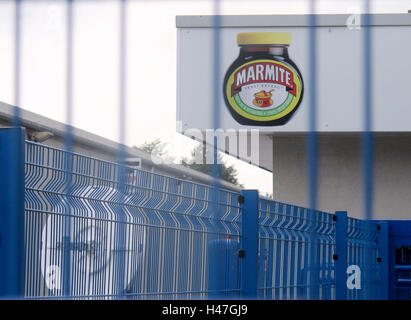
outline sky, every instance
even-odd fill
[[[176,133],[176,87],[177,31],[175,24],[175,15],[206,15],[214,13],[214,1],[198,0],[129,0],[127,5],[126,118],[125,127],[126,131],[125,144],[133,146],[158,138],[167,143],[167,152],[174,157],[187,156],[197,143],[188,138]],[[74,9],[73,125],[77,127],[113,140],[118,140],[120,130],[118,114],[119,98],[119,2],[115,0],[76,0]],[[39,0],[24,0],[22,7],[22,43],[20,107],[62,122],[66,122],[65,64],[66,60],[66,5],[64,0],[43,1]],[[0,0],[0,100],[14,105],[14,1]],[[305,0],[226,0],[220,2],[220,14],[301,14],[308,13],[310,2]],[[247,188],[257,188],[263,193],[272,193],[272,173],[226,156],[227,164],[234,164],[239,173],[239,181]],[[317,0],[316,12],[321,13],[361,13],[365,1]],[[373,0],[371,10],[375,13],[406,13],[411,7],[411,0]]]

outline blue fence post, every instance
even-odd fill
[[[22,128],[7,128],[5,129],[0,129],[0,232],[0,298],[4,299],[16,299],[24,297],[24,170],[25,140],[25,130]]]
[[[379,222],[377,227],[378,227],[378,251],[379,257],[378,255],[379,272],[380,290],[380,294],[379,296],[381,300],[389,300],[389,243],[388,222]]]
[[[258,256],[258,203],[259,201],[258,190],[242,190],[241,193],[242,219],[241,226],[242,224],[241,245],[241,252],[240,256],[241,260],[241,294],[242,298],[251,299],[255,299],[257,296],[257,278]]]
[[[347,218],[347,212],[343,211],[336,211],[335,214],[334,219],[336,219],[335,235],[336,249],[333,258],[335,265],[336,292],[336,300],[347,300],[347,287],[346,283],[347,277]]]

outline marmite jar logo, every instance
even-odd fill
[[[303,83],[301,74],[295,65],[288,57],[287,44],[267,44],[263,41],[273,41],[284,38],[277,36],[281,33],[249,33],[255,37],[241,38],[247,45],[239,42],[243,50],[250,50],[248,55],[242,53],[228,70],[225,77],[223,92],[226,104],[230,112],[239,123],[247,125],[268,126],[282,125],[287,122],[300,104],[303,92]],[[251,41],[255,39],[262,41],[263,45],[258,45]],[[239,35],[250,35],[248,33]]]

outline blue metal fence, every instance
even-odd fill
[[[377,258],[379,257],[378,242],[378,224],[349,217],[347,222],[347,265],[355,265],[359,267],[361,271],[361,284],[364,288],[361,290],[347,290],[347,298],[352,299],[377,299],[380,297],[381,293],[379,289],[383,277],[380,278],[379,267]]]
[[[25,297],[61,297],[92,298],[102,297],[175,298],[205,298],[208,292],[208,245],[212,242],[229,238],[238,243],[240,234],[239,226],[240,210],[238,203],[238,194],[218,188],[214,194],[212,187],[123,166],[31,142],[26,142],[25,206],[26,263]],[[66,161],[72,161],[72,171],[70,175],[71,190],[68,192],[65,176]],[[69,224],[70,233],[64,237],[65,224]],[[69,259],[69,264],[62,263],[66,252]],[[124,191],[120,192],[120,183],[125,183]],[[229,290],[239,290],[238,286]],[[126,256],[120,261],[122,253]]]
[[[335,250],[335,224],[332,214],[323,212],[315,211],[300,207],[268,200],[260,200],[259,217],[259,251],[260,255],[259,278],[259,297],[269,299],[331,299],[335,297],[335,285],[334,268],[332,257]]]
[[[337,241],[346,241],[347,259],[343,264],[343,269],[352,264],[360,266],[362,273],[362,290],[343,290],[349,299],[361,299],[378,298],[380,285],[378,266],[378,231],[376,223],[349,218],[345,232],[347,239],[338,240],[336,215],[265,199],[258,199],[258,192],[234,192],[141,170],[32,142],[25,142],[25,298],[54,298],[110,299],[117,298],[158,299],[200,299],[228,297],[256,297],[260,299],[336,299],[336,263]],[[66,181],[67,160],[72,163],[69,191]],[[125,187],[120,192],[121,182]]]

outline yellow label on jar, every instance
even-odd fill
[[[276,120],[281,118],[287,115],[294,110],[300,101],[302,96],[302,80],[298,72],[289,64],[275,60],[261,59],[248,62],[241,65],[232,72],[229,76],[224,89],[225,98],[232,110],[243,117],[248,119],[262,122]]]

